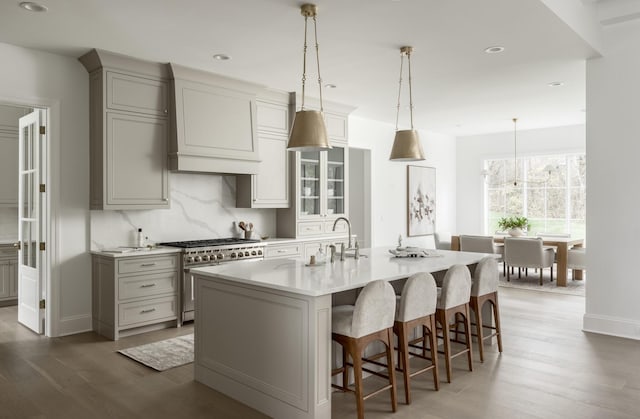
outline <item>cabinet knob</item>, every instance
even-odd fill
[[[167,202],[168,200],[168,198],[162,198],[163,203],[164,202]]]
[[[168,113],[168,109],[164,109],[164,113],[167,114]]]

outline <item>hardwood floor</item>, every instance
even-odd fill
[[[584,297],[500,288],[500,299],[505,351],[500,356],[495,345],[485,347],[485,361],[482,365],[474,348],[474,372],[468,372],[464,359],[455,359],[453,383],[445,383],[441,361],[441,390],[435,393],[431,376],[426,373],[412,381],[413,404],[406,406],[400,397],[397,413],[391,414],[387,392],[365,401],[365,414],[367,418],[606,418],[639,418],[640,412],[640,342],[581,332]],[[17,323],[15,307],[0,308],[0,418],[77,418],[263,418],[261,414],[194,381],[192,364],[159,373],[115,353],[119,349],[190,333],[192,326],[149,333],[112,342],[92,333],[56,338],[38,337]],[[353,394],[334,392],[332,400],[333,418],[355,418],[356,406]]]

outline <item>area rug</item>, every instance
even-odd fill
[[[524,272],[522,272],[522,278],[518,278],[517,269],[515,273],[511,275],[511,282],[508,282],[505,276],[500,275],[499,282],[499,286],[502,287],[525,289],[530,291],[534,291],[555,293],[584,296],[585,294],[585,279],[581,280],[572,280],[571,275],[567,279],[567,287],[558,287],[555,278],[552,283],[549,279],[549,274],[547,269],[543,278],[543,285],[539,286],[539,273],[533,273],[533,269],[529,269],[529,275],[525,277]],[[502,268],[500,268],[501,272],[502,275]]]
[[[191,334],[126,349],[120,350],[118,352],[142,364],[158,371],[162,371],[190,363],[194,361],[194,335]]]

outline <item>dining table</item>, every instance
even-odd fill
[[[556,256],[557,272],[556,285],[559,287],[566,287],[568,274],[568,253],[571,248],[579,248],[584,246],[584,238],[558,237],[539,235],[541,236],[536,236],[542,238],[544,246],[553,246],[556,250]],[[460,243],[459,236],[451,236],[451,250],[460,251]],[[573,269],[573,280],[583,280],[583,271],[578,269]],[[494,235],[494,243],[504,244],[505,235]],[[533,238],[534,236],[525,236]]]

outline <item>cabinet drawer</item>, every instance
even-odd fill
[[[119,277],[118,299],[123,300],[133,298],[153,296],[163,294],[172,293],[176,293],[178,285],[178,271],[172,271],[153,274],[140,275],[124,277]]]
[[[265,248],[265,258],[287,258],[300,257],[301,253],[301,248],[300,244],[288,244],[286,245],[278,245],[272,246],[270,245]]]
[[[107,108],[124,111],[155,115],[167,115],[168,91],[168,84],[164,81],[147,78],[139,77],[113,72],[107,72]]]
[[[177,255],[172,255],[170,256],[155,256],[135,258],[127,258],[118,261],[118,274],[135,273],[159,270],[178,270],[178,259]]]
[[[323,222],[302,222],[298,224],[298,236],[307,236],[320,235],[324,233],[324,227]]]
[[[166,297],[129,303],[119,304],[118,314],[119,318],[119,325],[124,326],[161,320],[169,320],[177,318],[177,296]]]
[[[348,228],[346,223],[341,221],[342,222],[337,223],[335,227],[335,230],[333,230],[334,222],[336,221],[329,221],[324,223],[325,230],[325,233],[346,233],[348,232]]]

